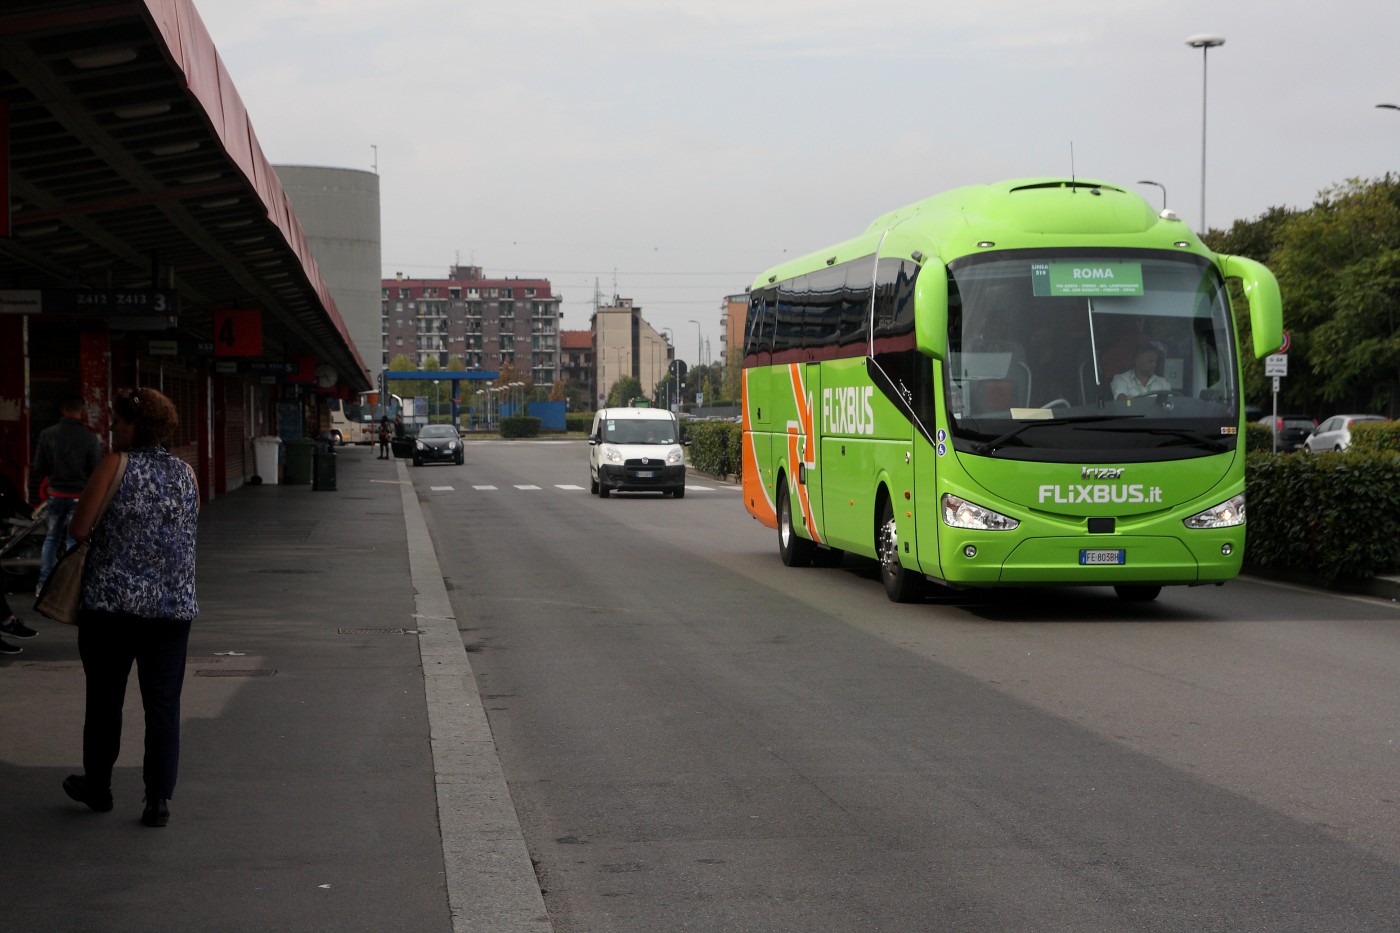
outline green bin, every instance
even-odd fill
[[[313,477],[313,457],[315,442],[308,438],[286,440],[283,445],[285,454],[284,482],[289,485],[310,485]]]

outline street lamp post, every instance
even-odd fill
[[[1207,231],[1206,214],[1206,190],[1207,88],[1207,67],[1208,49],[1223,46],[1226,40],[1222,36],[1207,34],[1200,34],[1189,37],[1186,41],[1187,46],[1201,49],[1203,57],[1202,106],[1201,182],[1200,189],[1200,207],[1199,226],[1201,234]]]
[[[1163,209],[1166,210],[1167,206],[1167,192],[1165,186],[1157,182],[1149,180],[1139,180],[1138,184],[1158,187],[1162,191],[1163,203]]]
[[[440,389],[439,391],[440,379],[432,380],[434,387],[434,403],[433,420],[436,422],[440,417]]]
[[[667,398],[666,403],[667,410],[671,410],[671,391],[673,379],[670,375],[671,371],[671,365],[668,360]],[[674,333],[671,327],[664,327],[660,329],[668,336],[667,344],[668,352],[674,346]],[[674,354],[667,354],[669,356]]]
[[[1400,104],[1388,103],[1381,103],[1374,106],[1379,109],[1388,109],[1400,111]]]

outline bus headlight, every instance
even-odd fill
[[[1193,529],[1214,529],[1238,526],[1245,523],[1245,498],[1243,492],[1218,505],[1183,520],[1186,527]]]
[[[666,458],[667,465],[676,465],[683,462],[683,451],[679,446],[669,451]]]
[[[1018,527],[1019,521],[951,494],[944,494],[942,498],[942,511],[944,523],[952,527],[976,530],[999,531],[1013,530]]]

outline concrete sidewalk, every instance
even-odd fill
[[[39,618],[20,597],[12,601],[40,636],[21,642],[24,654],[0,660],[0,854],[0,928],[31,931],[266,930],[548,931],[550,927],[422,515],[402,462],[377,461],[367,449],[349,449],[338,456],[338,492],[313,492],[306,486],[249,486],[207,506],[200,517],[198,595],[202,614],[193,627],[184,695],[181,774],[167,829],[140,826],[142,721],[134,676],[127,700],[123,750],[114,779],[115,811],[98,815],[67,799],[59,786],[64,775],[81,771],[83,680],[74,629]]]

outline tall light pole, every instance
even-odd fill
[[[1201,176],[1199,229],[1202,234],[1207,231],[1206,214],[1206,158],[1207,120],[1207,69],[1208,49],[1221,46],[1227,41],[1222,36],[1207,34],[1200,34],[1189,37],[1186,41],[1187,46],[1201,49],[1203,57],[1202,114]]]
[[[668,354],[668,371],[666,409],[671,411],[671,393],[673,378],[671,378],[671,365],[670,360],[673,356],[672,348],[675,340],[672,328],[668,327],[664,327],[660,330],[668,336],[667,344]]]
[[[703,364],[703,354],[702,343],[701,326],[698,321],[692,319],[688,322],[695,324],[697,328],[697,349],[696,366]]]
[[[1400,104],[1388,103],[1381,103],[1374,106],[1379,109],[1387,109],[1400,111]]]
[[[440,416],[440,396],[439,389],[440,379],[432,380],[434,387],[434,407],[433,418],[435,422]]]
[[[1165,186],[1157,182],[1149,180],[1139,180],[1138,184],[1158,187],[1162,191],[1163,203],[1163,209],[1167,209],[1167,192]]]

